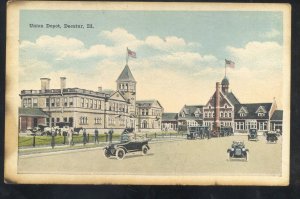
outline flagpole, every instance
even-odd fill
[[[128,53],[128,48],[127,46],[126,53],[126,65],[128,65],[128,58],[129,60]]]
[[[225,66],[224,64],[225,70],[225,78],[226,76],[226,59],[225,62]]]

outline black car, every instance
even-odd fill
[[[187,139],[203,139],[207,137],[209,133],[208,127],[206,126],[198,126],[194,127],[188,127]]]
[[[226,126],[228,127],[221,127],[220,130],[220,136],[224,137],[225,136],[229,136],[233,135],[233,128],[231,127]]]
[[[245,148],[245,145],[243,141],[233,141],[231,148],[230,147],[227,151],[228,159],[229,161],[235,159],[239,159],[247,161],[249,161],[249,150]]]
[[[145,156],[150,148],[148,144],[149,139],[146,139],[134,133],[130,133],[127,131],[121,134],[120,142],[118,143],[110,143],[108,146],[104,147],[104,155],[107,159],[108,158],[112,156],[116,156],[117,159],[122,160],[125,156],[127,154],[132,152],[136,152],[141,151],[143,156],[144,154]]]
[[[248,138],[249,141],[258,141],[257,129],[249,129]]]
[[[277,133],[275,132],[271,132],[273,131],[269,132],[266,134],[266,137],[267,143],[277,143],[278,137],[277,138]]]

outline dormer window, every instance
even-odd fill
[[[210,109],[211,109],[211,106],[207,107]]]
[[[240,113],[240,117],[245,117],[247,115],[244,113]]]
[[[258,116],[261,117],[265,116],[265,113],[258,113]]]
[[[228,108],[227,104],[225,104],[225,108]]]
[[[196,112],[195,117],[199,117],[199,114],[197,113]]]

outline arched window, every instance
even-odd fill
[[[148,125],[146,120],[145,119],[142,123],[142,128],[145,128],[143,129],[147,128]]]

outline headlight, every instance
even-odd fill
[[[231,148],[231,151],[234,151],[234,148]]]
[[[242,151],[245,151],[245,148],[242,148]]]

